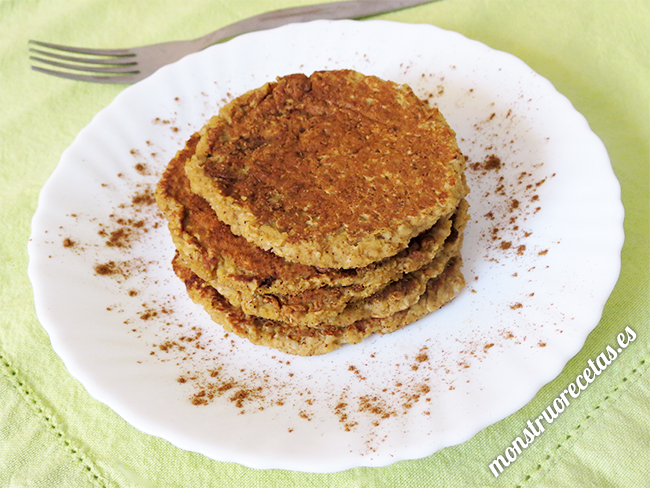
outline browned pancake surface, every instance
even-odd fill
[[[198,138],[196,133],[169,164],[157,188],[156,195],[157,202],[168,220],[170,231],[176,245],[181,252],[205,270],[200,275],[214,286],[224,286],[245,294],[297,295],[321,288],[338,289],[344,287],[358,296],[367,296],[404,274],[417,270],[431,261],[439,251],[452,231],[452,219],[447,216],[440,219],[435,225],[412,240],[407,248],[394,256],[361,268],[347,270],[318,268],[289,262],[270,252],[265,251],[231,232],[230,227],[221,221],[207,201],[192,192],[184,170],[185,163],[194,154]],[[454,217],[454,226],[461,231],[467,219],[467,202],[462,200]]]
[[[223,221],[229,224],[234,233],[288,260],[314,266],[344,268],[361,267],[395,254],[407,246],[410,240],[433,225],[441,217],[452,212],[467,191],[463,178],[464,159],[455,142],[455,136],[438,110],[417,98],[408,87],[349,71],[314,72],[310,77],[299,74],[287,76],[246,94],[232,102],[202,130],[196,154],[187,165],[186,170],[194,191],[205,198]]]
[[[320,328],[298,327],[245,314],[239,309],[235,307],[212,287],[175,259],[173,263],[174,271],[184,283],[191,298],[194,302],[204,307],[214,321],[223,326],[226,331],[232,332],[256,344],[268,346],[289,354],[307,356],[324,354],[334,350],[346,343],[356,344],[373,333],[383,334],[392,332],[408,325],[438,309],[453,299],[465,284],[460,270],[461,262],[459,257],[449,263],[442,274],[428,283],[426,292],[420,297],[419,301],[406,309],[388,317],[361,320],[344,327],[327,326]]]

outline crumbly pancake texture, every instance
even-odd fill
[[[419,300],[408,308],[387,317],[360,320],[345,327],[328,326],[319,328],[297,327],[280,322],[247,315],[235,307],[216,290],[185,267],[175,258],[173,262],[174,271],[184,283],[192,300],[205,308],[214,321],[222,325],[225,330],[236,334],[256,344],[268,346],[289,354],[308,356],[325,354],[338,348],[347,343],[356,344],[373,333],[386,334],[404,327],[438,309],[453,299],[465,284],[460,270],[461,262],[460,258],[451,260],[443,272],[436,278],[428,282],[426,291]]]
[[[353,287],[334,288],[324,287],[295,296],[265,295],[244,295],[224,286],[216,285],[205,278],[204,271],[200,264],[181,254],[178,259],[180,263],[212,286],[234,306],[242,309],[244,313],[272,320],[281,321],[291,325],[320,328],[325,325],[346,326],[362,319],[385,317],[407,308],[414,304],[425,291],[429,280],[433,279],[443,272],[448,262],[458,256],[462,241],[462,235],[456,234],[454,239],[449,240],[433,261],[422,268],[403,276],[398,280],[387,284],[372,294],[356,299]]]
[[[416,271],[432,261],[452,232],[452,222],[457,231],[462,231],[468,218],[468,206],[466,200],[461,201],[454,214],[441,217],[434,226],[412,239],[408,247],[395,255],[361,268],[349,269],[322,268],[293,263],[254,245],[243,238],[232,233],[228,225],[220,221],[213,209],[206,200],[192,192],[184,170],[185,165],[195,152],[199,134],[194,134],[170,162],[156,189],[156,200],[167,219],[170,232],[176,246],[193,265],[193,270],[202,269],[198,274],[216,288],[224,287],[242,296],[241,300],[253,301],[259,295],[295,296],[319,289],[322,303],[331,302],[331,294],[337,294],[345,300],[369,296],[388,284],[406,274]],[[330,290],[329,298],[322,294],[323,287]],[[314,308],[320,307],[311,296],[309,300]]]
[[[289,261],[315,267],[344,269],[364,267],[394,255],[407,247],[411,240],[432,226],[442,217],[451,215],[468,190],[464,178],[465,159],[458,148],[454,133],[438,110],[417,98],[409,87],[347,70],[316,72],[308,77],[301,74],[289,75],[245,94],[229,103],[201,130],[196,152],[184,166],[193,191],[208,201],[220,220],[229,225],[233,233]]]

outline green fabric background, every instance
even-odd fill
[[[98,111],[107,106],[124,87],[70,82],[30,71],[27,56],[28,38],[93,47],[122,47],[198,36],[226,24],[267,10],[317,2],[304,0],[145,0],[0,0],[0,487],[8,487],[394,487],[481,487],[646,487],[650,485],[650,279],[650,3],[646,0],[446,0],[377,17],[411,23],[428,23],[450,29],[520,57],[570,99],[605,143],[622,187],[626,235],[621,276],[599,323],[578,355],[568,363],[561,375],[541,390],[527,406],[460,445],[447,448],[427,458],[375,469],[362,468],[334,474],[313,474],[282,471],[258,471],[210,459],[175,448],[164,441],[139,432],[87,394],[83,387],[68,374],[35,316],[31,287],[27,277],[27,242],[40,188],[54,169],[63,150]],[[563,412],[555,422],[496,480],[487,465],[521,433],[527,419],[534,419],[583,370],[588,359],[596,357],[628,325],[637,332],[637,340]]]

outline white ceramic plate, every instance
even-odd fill
[[[79,134],[44,187],[33,222],[29,267],[38,315],[69,370],[95,398],[107,404],[132,425],[187,450],[252,467],[331,472],[359,466],[383,466],[400,460],[420,458],[462,441],[522,407],[580,350],[589,332],[597,325],[604,305],[618,277],[623,236],[620,191],[605,149],[585,120],[553,86],[517,58],[430,25],[410,25],[378,21],[321,21],[246,35],[188,57],[124,91]],[[173,247],[163,220],[147,197],[170,157],[228,100],[283,74],[349,68],[411,85],[417,94],[439,107],[457,133],[461,149],[468,155],[471,213],[463,253],[467,288],[445,308],[395,334],[376,337],[321,357],[293,357],[228,336],[185,296],[184,289],[169,268]]]

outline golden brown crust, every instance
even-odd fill
[[[339,287],[323,287],[301,293],[297,295],[261,294],[232,289],[226,284],[211,279],[200,260],[181,253],[179,261],[202,279],[215,288],[235,306],[241,308],[247,314],[297,325],[312,327],[319,327],[325,324],[340,326],[347,325],[364,318],[389,316],[413,304],[424,293],[427,281],[441,273],[449,260],[458,254],[462,245],[462,228],[455,227],[453,232],[433,259],[422,267],[388,283],[377,283],[370,287],[364,288],[355,286]]]
[[[464,171],[465,160],[456,145],[455,136],[440,113],[415,97],[409,88],[350,71],[316,72],[311,77],[291,75],[246,94],[230,103],[184,146],[170,162],[156,189],[156,201],[165,215],[177,252],[172,264],[191,297],[228,331],[288,353],[304,355],[324,354],[346,343],[356,343],[373,333],[389,333],[422,317],[451,300],[463,286],[460,252],[465,224],[469,218]]]
[[[468,191],[462,177],[465,161],[456,144],[454,134],[438,111],[416,97],[409,88],[351,71],[316,72],[311,76],[291,75],[246,94],[227,105],[202,131],[196,153],[185,167],[194,192],[204,197],[234,233],[288,260],[319,267],[338,268],[361,267],[393,255],[406,247],[411,239],[432,226],[439,218],[451,213]]]
[[[284,296],[301,294],[324,287],[335,289],[345,288],[357,298],[372,294],[384,285],[420,268],[430,262],[436,255],[451,232],[452,220],[447,216],[440,219],[435,225],[412,240],[407,248],[396,255],[365,267],[349,270],[317,268],[289,262],[270,252],[262,250],[241,237],[233,235],[229,227],[218,219],[214,211],[203,198],[191,192],[190,186],[184,172],[184,164],[194,153],[199,137],[196,133],[188,141],[184,149],[178,152],[169,164],[157,187],[156,198],[159,206],[167,218],[171,234],[175,244],[180,251],[204,270],[201,276],[216,287],[224,286],[247,297],[267,294]],[[467,202],[463,199],[453,217],[454,225],[461,232],[467,220]]]
[[[461,262],[458,258],[451,261],[442,274],[429,281],[426,291],[417,302],[407,309],[387,317],[361,320],[345,327],[330,326],[319,328],[300,327],[247,315],[232,305],[212,287],[174,259],[173,263],[174,271],[184,283],[191,298],[195,303],[202,305],[215,322],[223,326],[226,331],[232,332],[256,344],[268,346],[289,354],[307,356],[324,354],[340,347],[345,343],[356,344],[373,333],[383,334],[393,332],[418,320],[452,300],[465,284],[460,270]]]
[[[460,240],[442,252],[429,264],[421,269],[406,275],[397,281],[388,284],[370,296],[357,299],[351,299],[352,294],[347,294],[348,289],[330,289],[326,288],[309,291],[298,296],[254,295],[244,296],[224,286],[215,286],[218,292],[225,297],[233,306],[241,308],[244,313],[272,320],[281,321],[291,325],[318,328],[326,325],[345,326],[362,319],[369,318],[385,317],[407,308],[417,301],[426,289],[427,282],[441,273],[449,261],[457,257]],[[203,270],[184,256],[180,256],[178,261],[204,280]]]

